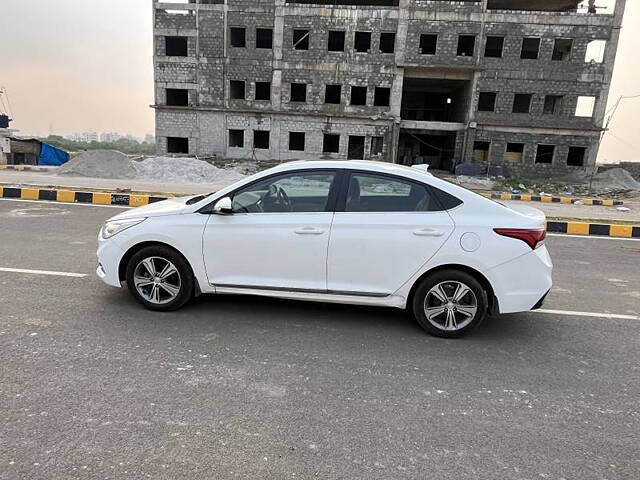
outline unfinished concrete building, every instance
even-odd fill
[[[459,162],[504,165],[517,173],[554,173],[595,165],[625,3],[618,0],[613,8],[600,10],[592,1],[560,0],[192,0],[179,3],[153,2],[154,14],[157,146],[159,153],[278,162],[296,159],[369,159],[409,164],[428,163],[434,168],[453,169]]]

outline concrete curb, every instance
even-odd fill
[[[68,203],[77,203],[137,207],[165,200],[169,196],[158,196],[143,194],[126,194],[95,191],[79,191],[60,189],[50,189],[11,187],[0,187],[0,198],[28,200],[38,200]],[[548,233],[561,233],[590,236],[603,236],[623,238],[640,238],[640,226],[596,223],[587,223],[579,221],[560,221],[548,220],[547,225]]]
[[[599,199],[585,198],[569,197],[545,196],[526,194],[489,193],[480,193],[485,197],[497,200],[510,200],[533,201],[549,203],[553,203],[572,204],[578,202],[584,205],[601,206],[620,206],[624,205],[624,201],[611,199]]]
[[[26,165],[0,165],[0,170],[26,171],[41,172],[48,172],[58,167],[46,167]]]
[[[547,223],[547,231],[550,233],[559,233],[576,235],[595,236],[604,236],[620,238],[640,238],[640,226],[614,224],[588,223],[577,221],[559,221],[549,220]]]
[[[0,198],[53,201],[67,203],[80,203],[102,205],[129,206],[134,207],[142,206],[164,200],[168,197],[141,194],[128,194],[88,191],[78,191],[58,189],[23,188],[19,187],[0,187]]]

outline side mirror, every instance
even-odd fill
[[[216,202],[213,208],[213,214],[228,215],[234,214],[233,213],[232,201],[230,197],[223,197]]]

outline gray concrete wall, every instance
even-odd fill
[[[583,13],[486,10],[486,1],[399,0],[399,6],[324,6],[287,3],[283,0],[229,0],[224,4],[207,3],[171,4],[154,2],[156,95],[158,152],[166,153],[166,136],[189,137],[190,154],[236,158],[256,158],[269,161],[322,157],[322,132],[341,132],[341,151],[332,158],[346,158],[348,135],[364,135],[367,154],[372,136],[384,136],[384,154],[379,158],[394,162],[396,154],[403,80],[405,74],[470,79],[465,101],[456,107],[465,110],[465,131],[458,134],[456,142],[456,162],[472,161],[474,141],[491,142],[489,163],[504,163],[504,147],[508,141],[527,144],[520,170],[567,171],[566,152],[570,146],[585,146],[589,150],[584,169],[595,162],[625,1],[618,0],[615,15],[588,15]],[[165,57],[163,38],[167,35],[188,37],[188,57]],[[584,63],[588,43],[596,38],[608,41],[603,64]],[[189,107],[175,108],[164,106],[166,88],[189,89]],[[519,58],[523,37],[541,38],[538,60]],[[484,57],[486,35],[505,37],[502,58]],[[535,164],[535,152],[538,143],[557,145],[552,165]],[[551,59],[555,38],[572,38],[571,56],[561,61]],[[477,112],[477,100],[481,91],[498,92],[495,112]],[[577,96],[596,97],[593,117],[575,117]],[[345,52],[327,52],[328,30],[345,31]],[[530,113],[512,114],[513,98],[516,93],[533,94]],[[253,150],[253,129],[272,129],[269,150]],[[438,34],[437,54],[424,56],[420,51],[420,34]],[[472,56],[457,56],[459,34],[477,36]],[[255,48],[256,28],[273,28],[272,49]],[[336,105],[324,103],[325,84],[342,84],[341,104]],[[290,152],[287,147],[290,131],[305,132],[305,152]],[[370,52],[360,53],[354,50],[355,31],[371,32]],[[293,29],[309,29],[309,50],[293,49]],[[373,106],[375,87],[390,87],[392,92],[390,106]],[[395,53],[379,52],[380,32],[396,33]],[[562,95],[562,107],[553,115],[542,113],[546,95]],[[307,102],[290,102],[291,83],[307,83]],[[351,86],[367,86],[366,106],[350,105]],[[271,82],[271,101],[255,101],[255,81]],[[231,47],[229,27],[245,27],[246,47]],[[245,129],[245,147],[228,147],[228,129]],[[229,81],[245,80],[245,100],[230,99]],[[185,10],[187,15],[169,14],[164,10]]]

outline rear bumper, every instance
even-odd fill
[[[493,287],[495,296],[498,300],[499,313],[511,313],[527,311],[540,307],[552,285],[552,276],[553,266],[547,248],[543,245],[537,249],[510,261],[493,268],[486,273]]]

